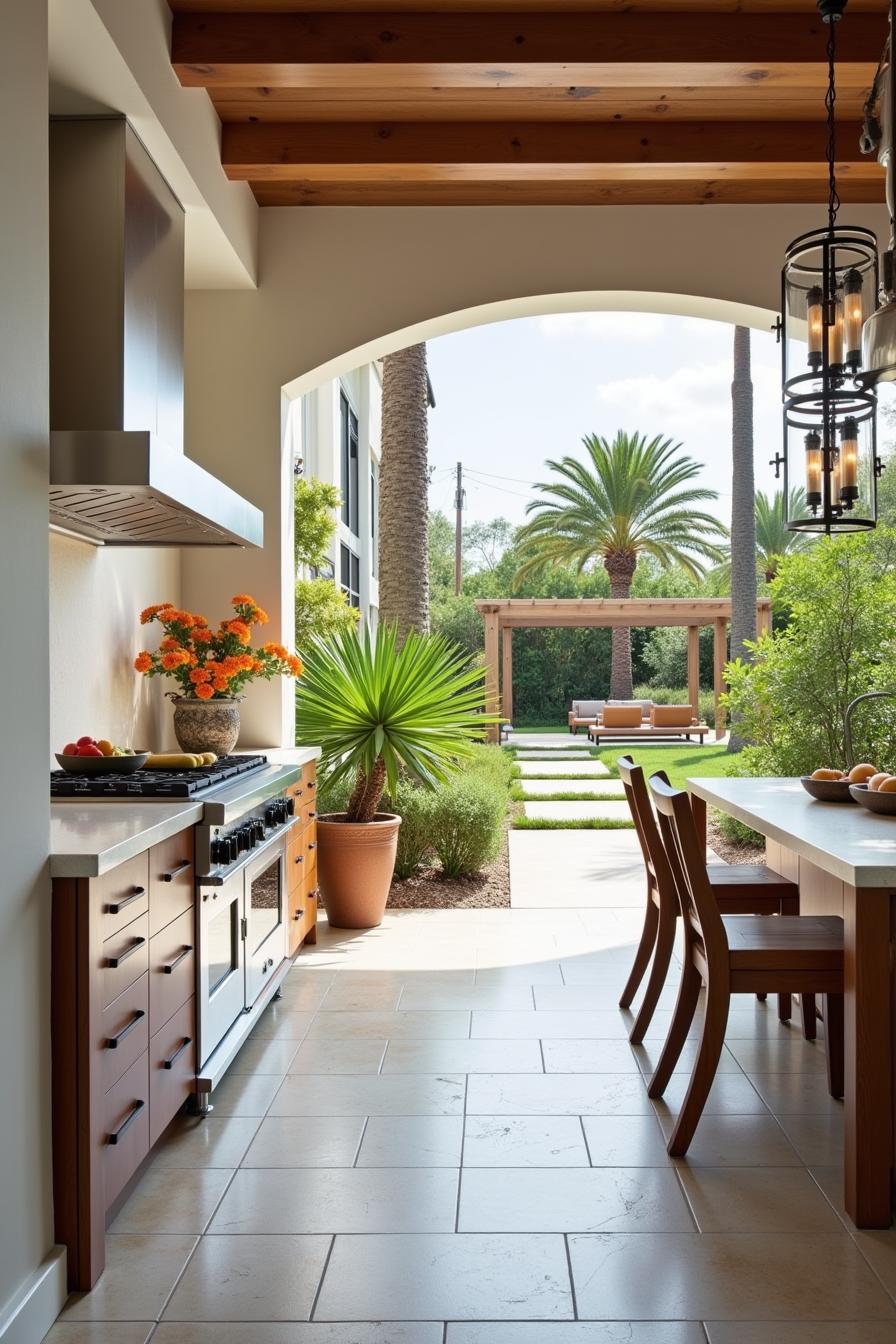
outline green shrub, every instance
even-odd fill
[[[394,795],[384,797],[382,804],[385,810],[397,812],[403,819],[399,829],[395,873],[400,878],[410,878],[431,852],[432,846],[432,818],[440,790],[432,791],[421,788],[410,781],[401,781]]]
[[[724,812],[714,811],[713,818],[719,831],[725,839],[734,844],[745,844],[758,847],[764,846],[765,837],[734,817]]]
[[[478,744],[472,748],[472,755],[464,761],[463,768],[465,772],[481,776],[490,780],[504,789],[509,790],[514,771],[515,763],[512,755],[496,745]]]
[[[432,847],[439,859],[445,876],[453,877],[476,872],[497,856],[501,846],[507,799],[506,789],[480,774],[468,773],[457,777],[434,793],[431,823]]]

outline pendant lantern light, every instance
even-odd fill
[[[871,230],[837,224],[839,202],[835,174],[836,34],[847,0],[818,0],[818,9],[827,28],[828,87],[825,103],[827,112],[828,226],[801,235],[787,247],[782,276],[783,453],[774,458],[777,476],[783,466],[786,527],[790,530],[829,533],[867,529],[876,526],[876,484],[880,469],[876,439],[876,397],[872,387],[863,384],[862,336],[866,317],[877,304],[878,283],[877,241]],[[791,513],[793,487],[804,486],[806,508],[797,514]]]

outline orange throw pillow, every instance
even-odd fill
[[[665,705],[663,706],[654,706],[651,712],[651,725],[657,727],[687,727],[693,722],[693,712],[691,705]]]
[[[603,712],[603,726],[608,727],[639,727],[642,722],[642,709],[640,705],[618,705],[614,706],[606,705]]]

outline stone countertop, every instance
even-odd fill
[[[51,878],[87,878],[99,876],[163,840],[202,820],[205,802],[218,790],[207,795],[171,801],[135,800],[51,803],[50,843],[49,848]],[[265,754],[271,765],[300,766],[319,757],[320,749],[315,747],[263,748],[246,749],[247,754]]]
[[[874,814],[858,804],[820,802],[809,797],[797,778],[694,778],[686,780],[689,790],[708,804],[730,815],[815,864],[818,868],[855,887],[882,887],[896,889],[896,817]]]

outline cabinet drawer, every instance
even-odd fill
[[[104,1010],[135,981],[148,970],[148,913],[144,913],[103,943],[101,971],[102,977],[102,1005]]]
[[[115,1199],[149,1150],[149,1112],[148,1055],[144,1052],[106,1093],[102,1105],[102,1128],[101,1139],[103,1151],[104,1191],[106,1208]]]
[[[316,761],[311,761],[303,767],[301,778],[287,787],[287,793],[298,801],[306,802],[313,798],[316,790]]]
[[[149,1001],[150,1029],[153,1033],[170,1019],[173,1013],[183,1005],[195,992],[195,955],[194,916],[191,908],[173,921],[150,940],[149,963]]]
[[[300,813],[301,819],[300,824],[300,828],[306,828],[317,818],[316,803],[316,799],[313,795],[310,800],[303,803],[300,809]]]
[[[286,854],[286,876],[287,890],[291,892],[305,883],[306,876],[312,864],[316,851],[307,852],[307,843],[310,833],[308,828],[302,829],[296,826]]]
[[[97,903],[94,907],[99,916],[102,940],[108,939],[147,911],[149,903],[148,886],[148,854],[144,852],[100,877],[91,881],[91,889]]]
[[[195,998],[191,997],[150,1040],[149,1055],[150,1114],[149,1121],[149,1143],[154,1145],[188,1096],[195,1091],[196,1045]]]
[[[317,922],[317,895],[316,878],[311,880],[290,894],[289,903],[289,921],[288,925],[289,955],[294,955],[301,943]]]
[[[195,875],[193,865],[193,829],[189,828],[153,847],[149,852],[149,892],[150,936],[157,934],[178,916],[193,907]]]
[[[143,974],[101,1013],[98,1047],[103,1052],[103,1090],[107,1091],[148,1047],[149,1039],[148,995],[148,974]]]

